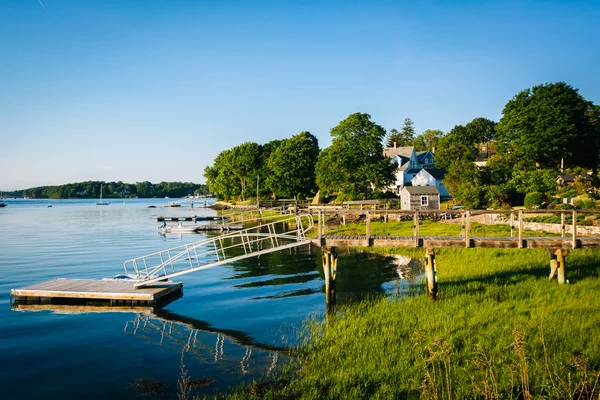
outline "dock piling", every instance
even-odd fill
[[[330,308],[335,305],[336,299],[336,283],[337,261],[337,252],[336,247],[324,247],[323,250],[322,263],[325,279],[326,305],[329,312]]]
[[[432,248],[426,248],[425,267],[426,290],[427,294],[434,299],[438,298],[437,297],[438,285],[437,281],[435,261],[435,250]]]

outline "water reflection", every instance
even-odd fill
[[[139,338],[150,344],[173,349],[200,362],[204,369],[218,368],[220,373],[260,376],[270,376],[281,360],[287,359],[284,353],[285,348],[259,343],[245,333],[240,331],[225,329],[218,329],[203,321],[180,315],[164,310],[159,310],[156,314],[139,313],[132,319],[126,322],[124,329],[125,333]]]

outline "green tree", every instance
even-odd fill
[[[301,133],[281,142],[274,152],[272,152],[268,160],[268,165],[272,173],[269,177],[268,183],[273,192],[278,196],[289,198],[295,197],[299,195],[305,198],[316,193],[315,172],[315,168],[319,152],[318,139],[308,132],[301,132]]]
[[[410,118],[406,118],[403,126],[400,132],[395,129],[391,129],[385,138],[385,143],[388,148],[395,147],[393,146],[399,147],[412,146],[415,138],[415,132],[412,120]]]
[[[460,160],[451,164],[448,169],[443,182],[452,196],[455,202],[465,207],[475,209],[480,208],[486,204],[486,188],[483,181],[482,172],[474,163],[468,161]]]
[[[233,174],[238,178],[240,184],[242,200],[245,200],[248,183],[255,182],[260,170],[260,164],[261,146],[253,142],[246,142],[232,148],[230,155],[230,162],[228,166]]]
[[[370,120],[370,115],[365,113],[356,113],[349,116],[335,127],[331,129],[332,144],[319,155],[316,168],[316,179],[321,195],[326,196],[337,192],[352,198],[365,198],[370,197],[373,190],[383,190],[393,181],[393,166],[389,159],[383,155],[382,141],[385,136],[385,130]]]
[[[517,157],[529,160],[544,168],[555,168],[577,166],[596,169],[598,165],[599,142],[600,132],[598,107],[583,98],[576,89],[563,82],[535,86],[520,92],[507,103],[503,111],[503,115],[497,128],[497,143],[499,152],[514,153]]]
[[[413,147],[414,145],[416,151],[430,151],[435,148],[436,148],[439,141],[444,135],[444,132],[440,130],[429,129],[416,136],[413,142]]]
[[[219,153],[215,159],[212,166],[207,166],[204,171],[204,176],[208,185],[210,190],[220,199],[228,199],[241,194],[241,187],[238,178],[233,172],[230,166],[234,162],[231,148]]]
[[[275,198],[275,194],[268,182],[270,178],[273,174],[269,166],[268,161],[270,157],[281,144],[284,140],[273,140],[263,145],[262,145],[261,149],[259,178],[259,195],[270,195]]]

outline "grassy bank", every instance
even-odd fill
[[[414,232],[413,221],[393,222],[384,223],[386,222],[372,221],[370,227],[370,233],[374,236],[413,236]],[[419,235],[424,236],[457,236],[461,235],[462,227],[460,223],[452,223],[436,222],[429,220],[421,220],[419,223]],[[471,236],[510,236],[511,230],[509,225],[491,225],[476,223],[472,223],[470,229]],[[338,235],[365,235],[365,223],[353,223],[351,224],[336,226],[335,229],[328,229],[325,234]],[[533,231],[525,229],[524,236],[561,236],[559,235],[543,232]]]
[[[231,398],[316,399],[398,398],[451,399],[477,398],[482,399],[515,398],[597,399],[599,394],[600,346],[600,254],[590,250],[574,250],[567,258],[567,276],[572,284],[559,286],[556,281],[548,282],[549,256],[546,250],[441,249],[437,253],[437,261],[440,295],[436,302],[422,295],[399,299],[377,299],[339,309],[324,322],[308,322],[305,331],[306,339],[298,349],[298,365],[284,373],[278,382],[258,383],[237,392]],[[414,249],[379,249],[387,253],[422,254]],[[338,274],[343,274],[343,266],[339,266]]]

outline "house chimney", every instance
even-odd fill
[[[433,149],[431,151],[434,155],[436,150],[435,146],[431,148]]]
[[[397,148],[397,144],[395,140],[393,143],[393,148],[396,149]]]

